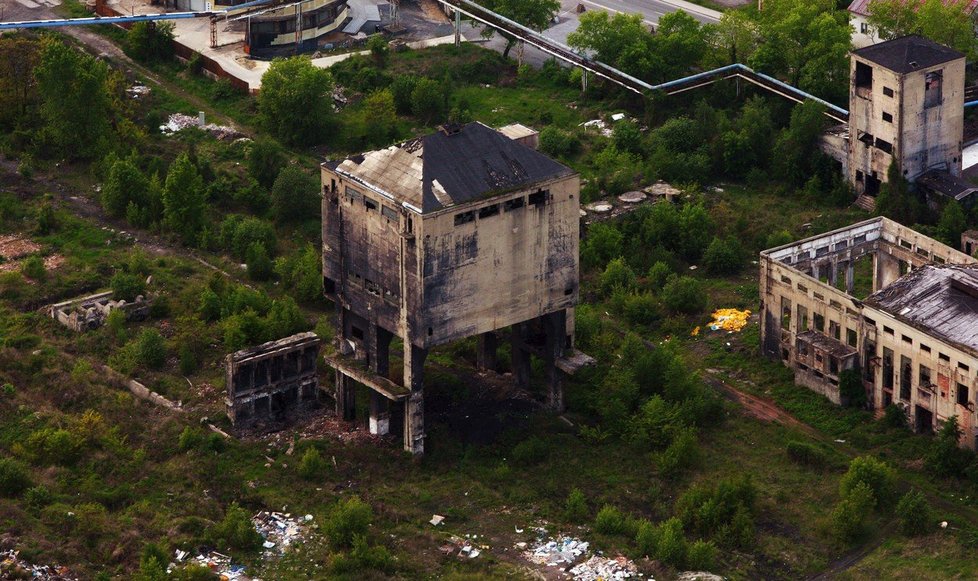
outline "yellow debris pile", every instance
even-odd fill
[[[752,311],[746,310],[742,311],[735,309],[718,309],[712,313],[713,320],[709,324],[709,328],[714,331],[723,330],[730,332],[740,332],[747,324]]]

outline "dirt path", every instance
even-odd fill
[[[824,435],[814,428],[802,422],[769,400],[742,391],[711,375],[703,378],[707,384],[716,389],[729,400],[740,404],[747,415],[766,422],[776,423],[786,426],[795,428],[814,438],[821,440],[825,439]]]

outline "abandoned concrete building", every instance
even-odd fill
[[[891,403],[904,409],[915,432],[932,432],[951,416],[956,416],[963,431],[961,446],[978,448],[978,425],[974,414],[978,377],[978,260],[881,216],[760,253],[761,338],[763,354],[780,360],[794,371],[795,381],[839,403],[846,397],[840,390],[842,371],[853,369],[861,380],[870,407],[880,412]]]
[[[268,342],[242,350],[227,355],[225,364],[226,384],[226,408],[228,417],[235,426],[247,425],[259,420],[277,419],[296,409],[317,406],[321,400],[317,370],[320,341],[314,332],[305,332],[278,340]]]
[[[843,161],[847,174],[857,193],[874,199],[878,194],[892,162],[897,162],[904,177],[936,195],[966,201],[975,191],[974,186],[961,178],[964,119],[965,59],[962,53],[919,36],[906,36],[852,51],[847,156]]]
[[[289,4],[284,7],[260,10],[246,17],[245,53],[255,56],[269,56],[298,51],[315,51],[319,40],[327,35],[338,31],[349,18],[350,10],[347,0],[309,0]]]
[[[149,315],[149,302],[141,295],[131,302],[123,300],[113,300],[113,291],[105,292],[74,299],[51,305],[47,309],[49,316],[68,328],[79,332],[97,329],[102,326],[110,313],[114,310],[120,309],[125,313],[127,321],[144,321]]]
[[[529,385],[531,354],[542,357],[547,380],[547,404],[553,409],[563,409],[563,371],[572,370],[574,358],[564,356],[573,348],[573,309],[578,300],[579,178],[571,169],[481,123],[442,126],[437,132],[389,148],[322,164],[324,292],[338,308],[339,354],[326,359],[336,370],[337,413],[350,420],[354,416],[354,380],[370,389],[370,430],[383,435],[403,420],[404,449],[416,454],[424,453],[423,367],[431,348],[475,336],[480,368],[496,369],[498,340],[507,329],[512,348],[512,372],[517,385]],[[403,384],[390,379],[390,346],[395,336],[403,343]]]

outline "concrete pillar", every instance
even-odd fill
[[[482,370],[496,371],[497,365],[497,338],[495,332],[482,333],[477,338],[477,367]]]
[[[413,345],[410,340],[406,338],[404,352],[404,385],[411,390],[411,394],[404,403],[404,449],[415,455],[420,455],[424,453],[424,440],[425,436],[424,423],[423,376],[424,364],[428,351]]]
[[[828,279],[828,284],[833,287],[836,287],[837,283],[838,267],[838,261],[834,259],[826,266],[829,268]]]
[[[335,391],[336,410],[337,416],[347,421],[351,421],[355,419],[355,391],[353,381],[337,369],[335,373],[336,381]]]
[[[388,435],[390,428],[390,402],[386,397],[375,391],[370,391],[370,409],[369,430],[371,434],[380,435]]]
[[[874,277],[873,286],[874,292],[886,287],[891,284],[900,277],[900,260],[882,251],[879,251],[874,254]]]
[[[845,266],[846,270],[845,278],[846,288],[846,294],[852,295],[854,288],[854,261],[850,260],[847,261]]]
[[[543,321],[546,332],[545,361],[545,370],[547,386],[547,407],[554,412],[560,413],[565,410],[564,397],[564,375],[556,366],[556,360],[563,356],[566,339],[566,313],[563,309],[543,316]]]
[[[524,348],[525,338],[525,323],[516,323],[511,328],[512,337],[511,340],[511,366],[514,380],[517,386],[521,388],[525,388],[529,387],[531,366],[530,353]]]
[[[461,13],[459,10],[455,10],[454,26],[455,32],[455,37],[454,42],[456,47],[459,47],[461,43]]]

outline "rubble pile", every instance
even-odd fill
[[[465,538],[453,535],[446,544],[442,545],[439,549],[444,555],[454,555],[461,559],[473,559],[479,556],[482,552],[490,549],[490,546],[474,542],[478,539],[478,535],[466,535]]]
[[[266,556],[281,556],[295,541],[301,541],[306,531],[306,525],[313,520],[312,514],[301,517],[294,517],[289,513],[282,514],[278,512],[260,511],[252,517],[252,521],[264,540],[263,546]]]
[[[197,127],[210,134],[220,140],[228,140],[237,139],[245,135],[231,127],[227,126],[212,124],[201,124],[200,118],[177,113],[170,115],[166,124],[160,126],[160,131],[165,134],[170,134],[175,133],[190,127]]]
[[[638,571],[636,565],[625,557],[610,558],[599,556],[593,556],[589,559],[575,566],[569,572],[576,581],[602,581],[632,578],[642,576]]]
[[[52,565],[32,565],[19,558],[19,551],[13,550],[0,551],[0,579],[29,579],[37,581],[77,581],[78,578],[71,576],[67,567]]]
[[[205,567],[217,576],[223,581],[251,581],[251,577],[247,576],[243,565],[236,565],[232,564],[231,557],[214,551],[198,555],[188,560],[189,555],[186,551],[177,550],[175,555],[177,564],[171,563],[167,571],[169,575],[179,564],[188,563],[194,563]]]

